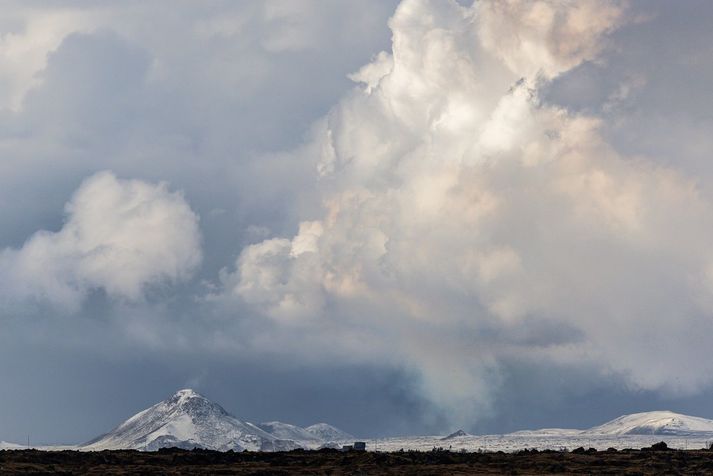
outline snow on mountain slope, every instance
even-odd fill
[[[322,442],[323,439],[298,426],[276,421],[257,424],[256,426],[278,439],[298,441],[299,442],[313,442],[318,443]]]
[[[713,437],[713,420],[680,414],[669,411],[652,411],[621,416],[604,424],[584,430],[552,428],[532,430],[526,430],[510,433],[509,436],[524,437],[593,437],[627,435],[656,435]]]
[[[353,440],[354,436],[326,423],[319,423],[306,427],[305,430],[319,439],[325,442],[341,441],[346,440]]]
[[[0,450],[10,450],[23,449],[27,447],[19,444],[11,443],[3,441],[0,441]]]
[[[267,450],[290,449],[298,446],[295,442],[281,440],[250,423],[243,422],[228,413],[220,406],[190,389],[179,391],[171,397],[133,416],[110,432],[81,446],[82,450],[123,449],[156,450],[163,447],[204,448],[225,451],[232,449],[238,451],[245,449],[252,450]]]
[[[713,420],[680,414],[669,411],[653,411],[622,416],[604,424],[584,431],[589,434],[618,435],[691,435],[705,433],[713,433]]]

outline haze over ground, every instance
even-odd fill
[[[196,387],[245,421],[280,420],[302,425],[326,420],[354,434],[438,433],[461,427],[471,432],[496,433],[538,427],[587,427],[625,413],[661,409],[713,418],[709,342],[713,333],[712,112],[713,7],[707,2],[530,2],[364,1],[168,2],[105,4],[5,1],[0,31],[0,441],[76,442],[88,439],[181,387]]]

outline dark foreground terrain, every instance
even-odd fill
[[[78,452],[72,451],[47,452],[34,450],[0,451],[0,474],[96,474],[109,475],[132,474],[281,475],[336,475],[369,474],[416,475],[439,474],[633,474],[713,474],[713,451],[652,449],[600,451],[579,449],[569,452],[543,451],[526,451],[515,453],[458,453],[436,450],[428,452],[361,453],[355,452],[345,453],[335,450],[279,452],[275,453],[225,453],[201,450],[192,451],[168,449],[153,453],[129,451]]]

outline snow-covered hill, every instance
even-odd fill
[[[709,433],[713,436],[713,420],[680,414],[669,411],[653,411],[622,416],[602,425],[584,431],[589,434],[612,435],[675,435],[682,436]]]
[[[656,435],[713,437],[713,420],[680,414],[669,411],[654,411],[624,415],[606,423],[584,430],[554,428],[518,431],[510,434],[510,436],[525,437],[584,437],[589,436],[593,437],[625,435]]]
[[[674,413],[669,411],[656,411],[621,416],[609,422],[585,430],[575,429],[549,428],[519,431],[507,434],[485,435],[468,435],[461,431],[445,436],[428,436],[394,437],[376,440],[367,440],[368,448],[377,447],[383,451],[397,451],[401,449],[424,451],[437,447],[446,446],[454,450],[476,451],[481,449],[489,451],[516,451],[528,448],[549,449],[559,450],[563,448],[592,447],[602,450],[612,447],[620,449],[629,448],[644,448],[664,440],[671,448],[688,449],[708,448],[713,437],[713,420]]]
[[[307,427],[304,430],[324,442],[335,442],[340,441],[353,440],[355,437],[333,426],[326,423],[318,423]]]
[[[298,426],[293,425],[277,421],[273,421],[259,424],[257,426],[266,432],[279,439],[290,440],[302,442],[315,442],[322,443],[323,439]]]
[[[27,447],[25,446],[13,443],[6,442],[4,441],[0,441],[0,450],[10,450],[23,449]]]
[[[169,398],[133,416],[110,432],[80,446],[80,450],[133,449],[150,451],[165,447],[196,448],[212,449],[222,451],[233,450],[237,451],[248,450],[277,451],[298,448],[317,448],[330,441],[349,439],[349,435],[330,425],[324,424],[315,425],[306,429],[293,425],[276,421],[258,425],[241,421],[226,411],[222,407],[190,389],[183,389]]]

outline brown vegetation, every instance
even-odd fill
[[[342,452],[335,450],[278,452],[274,453],[246,452],[242,453],[193,450],[164,449],[157,452],[115,451],[90,452],[60,451],[49,452],[33,450],[0,451],[0,474],[156,474],[177,475],[181,474],[244,475],[344,475],[360,474],[419,475],[444,474],[460,475],[471,474],[639,474],[713,474],[713,450],[669,450],[663,446],[638,450],[616,450],[598,451],[579,448],[571,452],[549,451],[523,451],[515,453],[457,453],[448,451],[375,453],[371,452]]]

